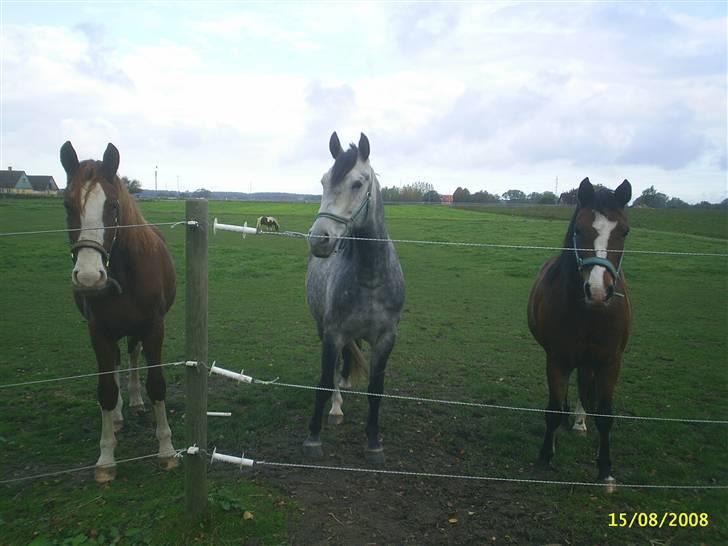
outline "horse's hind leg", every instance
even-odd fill
[[[342,373],[339,372],[337,366],[334,379],[334,390],[332,394],[332,403],[328,418],[328,422],[331,424],[338,425],[344,423],[344,416],[342,408],[343,399],[340,390],[340,386],[343,387],[344,379]]]
[[[116,343],[114,346],[115,351],[114,380],[117,387],[117,402],[113,412],[113,428],[115,433],[119,432],[123,429],[124,421],[122,409],[123,409],[123,397],[122,399],[119,369],[121,364],[120,356],[120,352]]]
[[[159,444],[158,456],[161,467],[167,470],[177,467],[178,463],[171,439],[171,431],[167,419],[165,399],[166,395],[166,386],[161,367],[151,367],[161,363],[161,349],[164,333],[164,324],[160,321],[142,341],[144,355],[148,366],[147,380],[146,382],[147,392],[152,402],[156,424],[156,434]]]
[[[141,386],[139,370],[139,358],[142,348],[139,338],[129,336],[127,340],[128,345],[129,363],[130,372],[128,385],[129,395],[129,408],[132,413],[139,414],[145,412],[144,402],[141,393]]]
[[[565,411],[563,407],[569,374],[557,361],[549,355],[547,358],[547,377],[549,389],[549,401],[545,415],[546,427],[543,444],[539,456],[539,461],[547,466],[550,462],[555,452],[556,440],[555,434],[562,421],[563,414],[554,412],[560,412]]]
[[[580,435],[586,435],[587,431],[585,406],[592,411],[591,405],[594,397],[594,375],[592,369],[580,368],[577,373],[578,390],[578,394],[575,421],[572,430]]]
[[[322,351],[321,362],[322,368],[321,377],[319,383],[319,390],[316,390],[315,397],[314,412],[309,424],[309,435],[303,444],[304,455],[311,458],[319,458],[323,456],[322,443],[320,437],[322,422],[323,410],[326,403],[331,396],[334,385],[334,378],[335,368],[340,350],[334,342],[325,340],[322,343]]]
[[[370,464],[383,465],[385,461],[383,448],[379,435],[379,409],[383,392],[386,365],[395,342],[395,333],[386,331],[372,346],[371,353],[370,378],[368,390],[369,413],[366,427],[367,445],[365,453],[366,459]]]

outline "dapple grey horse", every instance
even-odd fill
[[[315,458],[323,456],[321,437],[323,407],[334,391],[329,421],[337,424],[343,421],[342,398],[338,387],[350,387],[350,379],[368,368],[368,393],[369,411],[366,429],[367,440],[366,459],[373,464],[384,464],[384,455],[379,433],[379,410],[387,361],[395,343],[396,331],[404,302],[404,280],[399,260],[384,223],[384,210],[379,183],[369,160],[370,148],[368,138],[362,132],[358,147],[353,144],[344,152],[335,131],[330,137],[329,148],[335,162],[322,178],[323,191],[321,206],[309,233],[310,255],[306,280],[307,300],[312,315],[316,322],[322,346],[320,389],[316,391],[314,411],[309,426],[310,433],[303,446],[305,455]],[[361,350],[362,341],[366,341],[372,349],[368,363]]]

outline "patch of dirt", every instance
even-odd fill
[[[531,485],[464,479],[388,475],[375,473],[276,467],[263,465],[254,469],[252,474],[254,481],[280,489],[295,503],[300,511],[289,520],[289,540],[293,545],[486,544],[574,544],[574,538],[548,529],[557,509],[543,492]],[[499,476],[504,471],[488,464],[486,447],[482,463],[465,454],[465,449],[452,442],[445,445],[437,432],[440,424],[416,417],[417,428],[398,438],[383,438],[386,457],[385,470],[421,472],[461,475]],[[244,455],[257,460],[370,469],[364,458],[364,423],[348,421],[337,427],[324,423],[322,434],[325,456],[320,460],[307,460],[303,455],[301,445],[306,433],[306,419],[301,417],[281,429],[280,433],[261,439],[255,450]],[[507,469],[518,477],[554,479],[553,474],[528,467]],[[355,417],[363,408],[350,411]],[[397,419],[389,413],[383,419]],[[229,471],[219,467],[214,473]]]

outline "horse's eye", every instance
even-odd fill
[[[353,183],[352,188],[352,189],[357,190],[362,187],[362,182],[358,181],[357,181]]]

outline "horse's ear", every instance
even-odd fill
[[[587,176],[580,184],[577,195],[578,202],[580,207],[588,206],[591,202],[594,196],[594,189],[588,177]]]
[[[622,208],[631,200],[632,194],[632,190],[630,182],[626,178],[615,191],[615,198]]]
[[[79,163],[77,155],[70,141],[66,141],[62,146],[60,150],[60,160],[63,167],[66,172],[69,179],[72,178],[78,169]]]
[[[361,160],[365,162],[368,158],[370,153],[370,145],[368,139],[364,133],[361,133],[359,142],[358,146],[358,150]]]
[[[331,154],[334,159],[337,159],[339,155],[343,152],[337,133],[334,131],[330,138],[329,145],[329,149]]]
[[[111,143],[109,143],[105,152],[104,153],[102,163],[102,172],[107,181],[113,182],[119,166],[120,158],[118,149]]]

